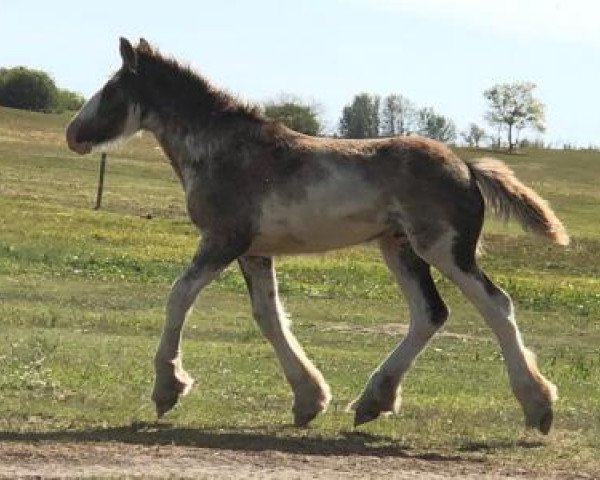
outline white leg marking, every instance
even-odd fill
[[[194,300],[201,289],[216,277],[219,271],[203,271],[196,277],[192,277],[190,271],[195,267],[190,267],[175,281],[170,292],[167,303],[166,316],[166,320],[160,341],[157,353],[157,357],[165,361],[171,361],[179,356],[179,347],[182,327],[186,317],[190,310]]]
[[[272,345],[279,360],[285,375],[294,392],[294,413],[296,425],[305,425],[320,412],[325,410],[331,398],[330,390],[321,373],[308,358],[290,329],[288,321],[279,298],[274,268],[270,259],[259,257],[243,257],[238,260],[246,278],[250,292],[254,317],[264,335]]]
[[[159,417],[174,406],[179,396],[187,394],[193,383],[193,379],[183,370],[180,350],[181,332],[185,319],[199,291],[217,276],[221,269],[211,269],[206,267],[201,260],[196,259],[173,284],[168,298],[166,312],[166,320],[154,361],[156,375],[152,398],[156,405],[157,413]]]
[[[526,348],[515,319],[513,304],[508,294],[491,282],[482,271],[470,272],[463,272],[454,261],[451,247],[453,243],[448,241],[452,237],[446,237],[443,241],[428,251],[427,255],[440,270],[459,287],[465,296],[474,304],[496,336],[504,357],[513,391],[525,411],[527,425],[539,428],[543,433],[547,433],[552,423],[552,404],[557,398],[556,387],[539,372],[533,353]]]

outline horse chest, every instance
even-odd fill
[[[218,189],[212,188],[207,183],[194,169],[183,169],[183,182],[185,197],[186,210],[191,221],[203,232],[223,230],[224,224],[232,224],[231,218],[233,206],[230,198]],[[243,212],[237,212],[239,216]]]

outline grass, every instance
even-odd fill
[[[279,278],[296,333],[333,388],[334,401],[329,412],[317,419],[308,431],[289,428],[291,395],[270,349],[252,321],[242,279],[235,268],[229,269],[203,293],[184,330],[185,367],[198,381],[193,390],[167,418],[168,426],[142,437],[135,426],[155,421],[151,402],[152,358],[163,320],[164,302],[170,283],[194,252],[198,235],[186,219],[182,192],[174,175],[149,137],[138,138],[109,159],[103,210],[93,211],[98,159],[76,157],[65,150],[62,133],[67,116],[35,114],[0,108],[0,316],[3,334],[0,338],[0,439],[67,438],[186,443],[205,431],[226,439],[243,432],[277,440],[274,444],[336,445],[351,452],[357,437],[365,450],[376,453],[381,448],[447,455],[538,469],[565,469],[594,473],[600,468],[600,256],[599,199],[600,154],[594,152],[530,151],[522,155],[495,154],[512,165],[520,177],[549,199],[573,236],[572,246],[563,250],[521,233],[517,227],[487,222],[485,268],[513,297],[526,342],[537,352],[542,371],[558,384],[560,396],[553,433],[547,439],[523,431],[521,412],[511,394],[497,345],[477,314],[445,279],[436,279],[453,312],[442,334],[436,337],[405,379],[402,414],[381,419],[361,428],[365,437],[351,436],[351,418],[343,409],[360,391],[369,374],[401,337],[406,319],[406,308],[374,248],[365,246],[324,255],[279,259]],[[459,153],[472,157],[481,153],[464,150]],[[77,437],[78,433],[92,431],[97,435]]]

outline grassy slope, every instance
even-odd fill
[[[595,184],[600,172],[599,153],[534,151],[512,156],[498,155],[512,165],[520,177],[549,199],[575,239],[571,247],[562,250],[522,234],[516,227],[487,222],[487,255],[481,260],[487,270],[514,296],[525,339],[538,354],[542,370],[558,384],[560,393],[554,433],[548,440],[522,434],[522,416],[510,392],[498,349],[480,318],[442,278],[438,284],[453,309],[452,318],[405,379],[403,409],[399,416],[381,419],[361,429],[373,436],[348,436],[352,418],[343,412],[346,403],[358,394],[371,370],[400,339],[406,319],[405,307],[373,247],[361,247],[320,256],[280,259],[279,277],[298,336],[332,385],[335,398],[330,412],[318,419],[310,431],[288,429],[290,394],[271,352],[251,320],[241,278],[233,267],[203,293],[185,329],[185,367],[197,378],[197,386],[168,417],[174,428],[141,436],[133,429],[116,427],[154,419],[149,396],[152,378],[151,361],[160,329],[168,285],[194,251],[197,235],[185,218],[180,187],[151,138],[138,138],[110,158],[103,210],[91,211],[95,193],[97,158],[78,158],[65,151],[62,133],[66,116],[40,115],[0,108],[0,316],[4,333],[0,339],[0,397],[3,408],[0,438],[27,438],[33,432],[51,432],[74,429],[99,429],[108,438],[135,441],[187,441],[194,430],[247,432],[248,440],[263,434],[308,442],[317,437],[329,445],[358,441],[366,450],[384,444],[411,452],[432,452],[494,462],[524,462],[531,467],[576,468],[592,472],[600,466],[597,453],[600,425],[600,229],[597,224],[600,194]]]

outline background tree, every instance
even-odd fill
[[[461,135],[467,144],[471,147],[479,148],[479,142],[484,138],[486,131],[475,123],[471,123],[468,130],[461,133]]]
[[[543,103],[532,95],[536,85],[531,82],[510,83],[497,84],[484,92],[484,98],[488,101],[489,109],[486,113],[485,118],[490,124],[506,128],[509,151],[513,150],[514,145],[513,134],[514,130],[519,133],[524,129],[530,127],[542,132],[545,127],[545,107]]]
[[[0,68],[0,105],[13,108],[43,112],[61,112],[67,110],[78,110],[84,103],[83,97],[77,93],[64,89],[58,89],[51,77],[45,72],[20,66],[12,68]]]
[[[420,109],[417,113],[418,133],[424,136],[443,142],[450,142],[456,139],[456,127],[453,121],[447,117],[438,114],[430,107]]]
[[[406,135],[415,130],[416,110],[415,106],[405,97],[399,94],[390,94],[384,98],[382,102],[381,121],[381,132],[383,136]]]
[[[290,128],[299,132],[310,135],[317,135],[321,133],[323,127],[319,119],[319,115],[316,106],[303,103],[302,101],[294,97],[286,96],[277,101],[271,101],[266,103],[264,107],[265,115],[270,118],[281,122]]]
[[[379,136],[379,127],[380,123],[379,110],[380,100],[379,96],[366,93],[362,93],[355,96],[351,104],[347,105],[343,108],[339,126],[340,133],[343,137],[350,138],[371,138]]]
[[[20,66],[12,68],[0,68],[0,105],[13,108],[37,111],[50,111],[53,107],[57,93],[57,89],[54,82],[48,74],[42,71],[29,69],[25,67]]]

